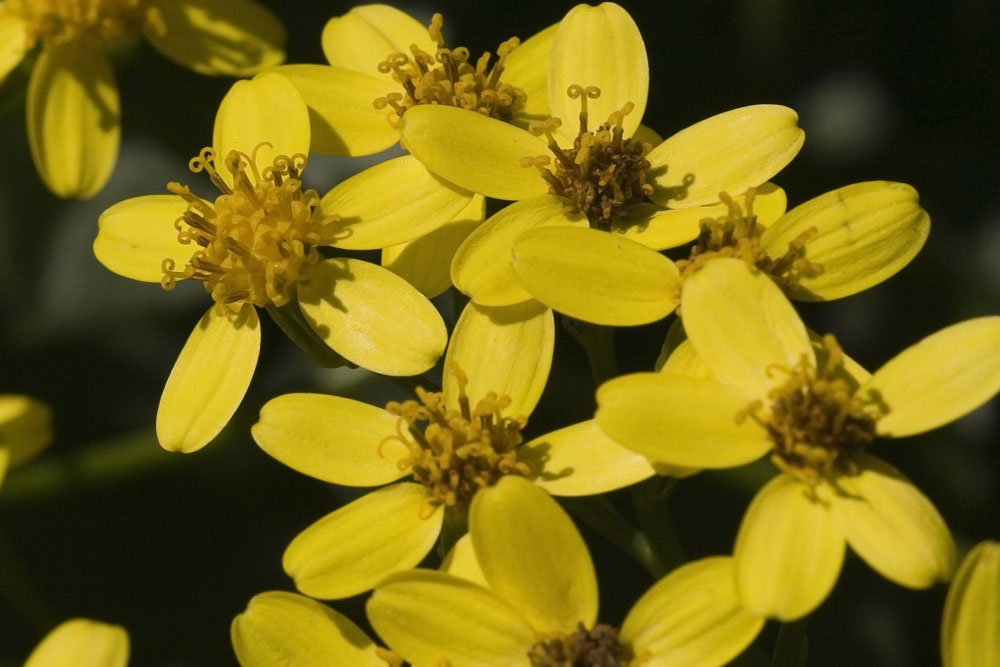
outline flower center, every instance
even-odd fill
[[[585,213],[592,228],[610,231],[613,223],[626,215],[624,208],[641,202],[653,192],[653,187],[645,182],[645,172],[651,165],[644,157],[651,149],[650,145],[625,136],[622,126],[623,118],[633,110],[634,104],[630,101],[619,111],[612,113],[608,120],[593,132],[588,130],[587,100],[599,98],[600,90],[596,87],[585,87],[575,84],[566,91],[570,99],[580,99],[579,131],[571,149],[564,149],[558,145],[553,133],[563,124],[559,118],[530,123],[529,130],[536,136],[546,135],[549,149],[555,157],[554,169],[549,169],[550,160],[548,156],[526,157],[521,160],[522,167],[535,166],[549,184],[551,193],[569,200],[573,210]]]
[[[590,630],[585,629],[582,622],[575,631],[567,635],[550,638],[537,642],[529,649],[528,656],[532,667],[620,667],[628,664],[631,658],[627,649],[619,643],[617,631],[614,627],[600,623]]]
[[[426,391],[418,387],[416,393],[420,401],[390,402],[386,407],[387,411],[400,417],[397,433],[381,441],[399,440],[409,448],[409,455],[398,463],[401,470],[410,469],[415,479],[430,489],[432,501],[466,510],[477,490],[491,485],[507,474],[530,476],[534,473],[532,466],[519,458],[520,448],[523,441],[521,431],[526,424],[526,417],[511,418],[503,416],[501,411],[510,405],[510,398],[490,392],[473,409],[464,389],[468,379],[459,369],[452,367],[460,386],[459,409],[447,408],[443,393]]]
[[[725,191],[719,194],[720,200],[728,206],[728,213],[725,217],[701,220],[701,230],[688,258],[675,262],[683,278],[687,278],[715,257],[732,257],[741,259],[750,266],[766,273],[786,292],[803,278],[814,278],[823,272],[823,266],[806,258],[806,243],[818,233],[817,228],[812,227],[803,232],[790,243],[785,254],[777,258],[771,257],[761,244],[761,237],[765,229],[758,221],[753,212],[755,189],[750,187],[745,194],[745,211]]]
[[[403,86],[403,92],[393,92],[374,101],[375,109],[383,109],[390,105],[396,113],[395,122],[402,117],[407,108],[420,104],[439,104],[469,109],[503,121],[509,121],[518,107],[522,105],[526,97],[525,92],[500,80],[506,58],[520,43],[515,36],[499,45],[495,63],[490,67],[491,54],[485,51],[474,64],[470,62],[470,52],[466,47],[448,48],[441,30],[443,23],[442,15],[435,13],[428,29],[431,37],[437,44],[437,50],[433,56],[414,45],[410,46],[411,55],[401,52],[392,53],[377,66],[380,73],[393,73],[393,78]]]
[[[146,6],[145,0],[7,0],[0,7],[0,11],[10,12],[26,20],[29,43],[34,44],[40,41],[47,43],[63,43],[76,40],[111,42],[132,37],[147,24],[156,29],[162,28],[162,21],[156,8]]]
[[[165,259],[162,264],[163,277],[160,282],[165,289],[173,289],[178,279],[194,279],[202,282],[217,304],[238,313],[241,303],[282,306],[292,298],[295,285],[320,258],[315,247],[331,236],[331,227],[339,221],[338,216],[323,217],[317,214],[318,194],[313,190],[303,190],[299,176],[307,161],[305,155],[279,156],[261,172],[255,161],[256,151],[267,144],[259,144],[251,156],[232,150],[225,160],[225,166],[232,176],[234,187],[230,187],[211,166],[212,149],[206,148],[188,164],[194,174],[205,170],[220,193],[213,205],[192,194],[188,187],[171,181],[167,188],[188,202],[188,209],[175,223],[180,244],[196,243],[200,248],[181,271],[175,271],[173,259]]]
[[[748,417],[755,419],[766,428],[775,446],[770,457],[775,466],[812,486],[839,473],[855,474],[858,470],[853,458],[875,439],[875,423],[885,413],[881,406],[866,402],[854,395],[855,388],[844,371],[844,354],[833,334],[827,334],[822,339],[824,362],[820,371],[804,359],[790,369],[774,366],[770,368],[787,374],[787,381],[769,392],[771,402],[769,414],[762,414],[761,401],[755,401],[736,417],[739,422]]]

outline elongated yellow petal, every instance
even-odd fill
[[[459,407],[460,386],[457,378],[449,369],[454,365],[467,376],[466,394],[474,403],[491,391],[511,398],[511,403],[504,411],[509,416],[530,416],[545,387],[551,365],[555,340],[554,319],[551,310],[537,302],[529,301],[524,303],[505,307],[492,307],[479,306],[473,302],[468,303],[455,326],[446,356],[443,388],[448,405]]]
[[[285,59],[285,31],[279,19],[261,3],[251,0],[150,0],[149,4],[155,9],[160,21],[147,23],[143,31],[145,38],[161,53],[179,64],[202,74],[242,77],[251,75],[263,68],[278,65]]]
[[[282,75],[267,72],[252,79],[236,82],[223,98],[216,115],[213,133],[213,145],[215,153],[215,169],[231,185],[231,174],[223,162],[232,150],[256,157],[257,164],[262,168],[270,166],[278,155],[292,156],[298,154],[308,155],[310,146],[310,125],[308,108],[294,85]]]
[[[399,275],[430,299],[443,293],[452,285],[450,269],[452,261],[458,249],[465,240],[485,220],[485,198],[478,194],[473,196],[465,208],[450,221],[416,240],[382,249],[382,266]]]
[[[421,51],[434,55],[438,45],[431,39],[427,28],[404,12],[384,4],[355,6],[342,16],[331,18],[323,28],[321,39],[322,48],[327,61],[335,67],[351,70],[373,76],[378,76],[378,65],[392,54],[399,52],[410,54],[410,45],[416,45]],[[387,82],[393,82],[390,76],[384,75]]]
[[[469,110],[439,105],[418,105],[407,110],[403,119],[402,136],[405,147],[433,172],[464,188],[488,197],[507,200],[521,200],[548,192],[549,186],[534,167],[521,167],[520,158],[549,155],[546,144],[523,129]]]
[[[598,599],[596,577],[591,559],[585,543],[569,517],[545,491],[523,478],[505,475],[495,486],[481,489],[473,499],[469,516],[469,529],[476,555],[490,589],[520,612],[538,633],[572,632],[580,622],[589,629],[596,620]]]
[[[963,561],[949,589],[945,605],[941,639],[943,667],[1000,667],[1000,543],[993,541],[983,541],[973,548]]]
[[[447,341],[447,332],[443,321],[431,302],[398,276],[379,266],[358,259],[344,258],[323,261],[314,267],[309,278],[298,286],[300,308],[312,327],[329,346],[351,362],[369,370],[387,375],[415,375],[431,368],[444,351]]]
[[[470,535],[467,533],[456,541],[454,545],[442,561],[439,570],[485,587],[489,587],[476,558]]]
[[[711,557],[692,562],[675,570],[659,581],[643,595],[626,616],[619,635],[622,642],[630,646],[635,656],[649,656],[640,663],[652,667],[689,667],[726,664],[750,644],[760,631],[766,619],[743,608],[737,596],[734,581],[734,560],[729,557]]]
[[[858,475],[838,475],[835,489],[827,489],[824,499],[829,503],[831,513],[848,543],[871,567],[890,580],[910,588],[926,588],[940,581],[949,581],[956,565],[956,547],[943,519],[928,499],[897,470],[875,457],[863,456],[859,462],[861,468]]]
[[[77,618],[64,622],[48,633],[29,656],[24,667],[124,667],[128,663],[129,651],[129,640],[126,630],[122,627],[81,618]]]
[[[297,594],[280,591],[271,591],[254,596],[243,613],[236,616],[231,625],[231,642],[241,667],[272,667],[279,664],[293,665],[297,667],[325,667],[331,665],[342,665],[346,667],[385,667],[386,662],[376,654],[377,645],[347,617],[314,600]]]
[[[150,195],[128,199],[114,205],[102,213],[98,221],[98,234],[93,245],[94,256],[108,269],[120,275],[136,280],[159,283],[163,276],[163,263],[165,259],[171,260],[175,267],[184,267],[199,247],[195,244],[180,244],[174,222],[186,211],[187,203],[176,195]]]
[[[704,379],[713,379],[712,372],[702,359],[698,356],[689,340],[683,340],[668,357],[658,371],[663,374]]]
[[[362,156],[380,152],[399,142],[400,130],[388,120],[393,111],[376,110],[372,101],[385,95],[387,83],[373,74],[364,74],[350,70],[318,65],[299,64],[279,67],[271,70],[286,77],[297,88],[308,107],[312,136],[311,150],[318,153],[339,156]]]
[[[756,105],[728,111],[695,124],[669,138],[651,151],[646,157],[652,166],[653,180],[656,190],[652,198],[662,205],[677,208],[701,205],[717,201],[722,190],[732,195],[768,181],[793,159],[803,144],[804,134],[797,124],[797,114],[789,108],[776,105]]]
[[[685,329],[698,355],[720,380],[744,388],[763,400],[773,384],[784,382],[785,374],[768,372],[775,365],[790,369],[804,359],[815,367],[815,355],[804,325],[794,309],[780,289],[763,273],[751,270],[741,259],[718,258],[710,261],[685,282],[682,296]]]
[[[538,461],[541,466],[540,474],[535,482],[550,493],[562,496],[593,495],[625,487],[652,476],[656,471],[648,459],[632,450],[624,447],[606,435],[592,419],[548,433],[530,441],[524,446],[526,457]]]
[[[19,465],[33,458],[46,448],[52,439],[52,411],[44,402],[25,396],[18,395],[0,394],[0,444],[4,451],[4,469]]]
[[[415,483],[397,483],[372,492],[344,506],[309,526],[290,543],[283,556],[282,566],[301,592],[312,597],[330,599],[348,597],[371,589],[379,580],[392,573],[413,568],[428,554],[438,536],[444,513],[442,507],[430,504],[426,488]]]
[[[888,413],[876,423],[877,433],[893,437],[902,437],[930,430],[963,416],[988,400],[1000,389],[1000,316],[971,319],[942,329],[903,351],[875,372],[868,383],[859,392],[889,409]]]
[[[720,384],[716,381],[654,373],[637,373],[616,378],[600,386],[597,393],[598,407],[595,419],[599,427],[616,441],[656,462],[699,468],[721,468],[739,465],[755,460],[767,452],[773,444],[763,427],[752,419],[737,420],[737,416],[747,408],[751,398],[744,390]]]
[[[535,298],[556,310],[578,319],[603,325],[622,326],[642,324],[662,319],[677,307],[680,282],[679,271],[669,259],[645,246],[613,234],[588,228],[551,227],[527,231],[514,240],[512,266],[519,281]]]
[[[325,240],[337,247],[356,250],[379,249],[411,240],[431,232],[450,221],[470,204],[473,194],[433,175],[413,156],[403,156],[379,163],[342,182],[326,194],[321,201],[321,209],[328,215],[338,215],[341,219],[334,228],[334,237]]]
[[[17,14],[5,11],[0,13],[0,84],[4,80],[8,73],[14,69],[22,60],[28,49],[27,23]]]
[[[409,454],[408,448],[397,440],[385,440],[395,434],[399,418],[380,408],[343,397],[304,393],[283,395],[269,401],[261,410],[260,419],[251,429],[254,441],[270,455],[295,470],[327,482],[349,486],[378,486],[395,480],[407,474],[406,468],[402,470],[396,465]]]
[[[524,91],[527,97],[523,106],[516,110],[513,121],[526,127],[525,123],[532,120],[545,120],[551,116],[548,99],[547,88],[548,63],[552,41],[558,24],[554,24],[524,41],[512,52],[506,58],[501,80]]]
[[[543,195],[509,205],[489,218],[469,236],[456,252],[451,267],[451,278],[456,287],[482,305],[493,306],[513,305],[533,298],[518,282],[511,265],[512,246],[515,239],[525,231],[539,227],[565,225],[587,226],[586,219],[579,215],[567,216],[562,210],[561,200],[549,195]]]
[[[530,664],[526,654],[535,641],[532,629],[513,608],[490,591],[474,583],[440,572],[428,570],[414,570],[393,575],[379,584],[366,605],[367,616],[380,637],[409,663],[415,665],[449,665],[453,667],[526,667]]]
[[[27,125],[30,149],[37,170],[48,188],[58,197],[87,199],[100,191],[110,177],[117,155],[120,139],[120,103],[114,75],[106,58],[100,49],[73,42],[55,46],[45,46],[32,70],[27,95]]]
[[[156,430],[159,443],[167,450],[188,453],[202,448],[222,430],[243,399],[256,366],[260,345],[259,319],[253,306],[245,304],[237,317],[219,314],[215,305],[202,317],[185,344],[167,380],[159,405],[156,420]]]
[[[805,258],[823,266],[823,272],[815,277],[805,277],[790,289],[790,297],[808,300],[831,300],[859,292],[892,276],[910,262],[926,241],[930,226],[930,216],[919,206],[917,192],[906,184],[878,181],[851,185],[832,191],[806,202],[790,211],[764,233],[760,241],[772,257],[780,257],[788,251],[789,245],[806,233],[814,234],[805,243]]]

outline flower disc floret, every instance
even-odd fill
[[[157,8],[147,6],[146,0],[6,0],[0,10],[12,13],[25,20],[29,45],[39,42],[57,44],[80,40],[88,40],[96,42],[111,42],[134,37],[146,25],[163,26]]]
[[[619,642],[617,629],[607,624],[598,624],[588,631],[581,622],[575,631],[567,635],[562,635],[541,640],[532,646],[528,654],[532,667],[620,667],[630,663],[629,651]]]

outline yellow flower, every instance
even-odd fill
[[[315,522],[294,539],[284,554],[283,567],[304,594],[325,599],[345,597],[368,590],[385,575],[417,565],[428,553],[440,534],[446,515],[461,517],[479,490],[508,475],[530,477],[537,485],[556,495],[589,495],[623,487],[655,474],[653,466],[643,457],[611,441],[590,421],[572,425],[524,443],[521,431],[545,387],[552,356],[554,326],[551,311],[532,302],[503,309],[467,308],[457,323],[445,361],[446,375],[442,393],[418,390],[419,401],[394,402],[384,409],[345,398],[312,394],[290,394],[268,401],[251,431],[256,442],[273,457],[292,468],[326,482],[351,486],[383,486]],[[409,476],[412,480],[388,484]]]
[[[1000,542],[985,540],[972,549],[960,566],[949,589],[945,605],[941,639],[943,667],[1000,667]]]
[[[394,574],[378,584],[366,607],[370,622],[390,647],[413,665],[495,665],[516,666],[543,665],[723,665],[737,655],[757,636],[765,620],[741,607],[734,588],[732,558],[707,558],[682,566],[652,586],[630,610],[620,628],[597,622],[598,600],[596,575],[586,545],[567,514],[542,490],[522,479],[509,476],[477,494],[471,505],[469,521],[471,544],[482,577],[475,580],[436,571],[416,570]]]
[[[38,645],[27,659],[24,667],[123,667],[127,664],[129,655],[129,642],[127,632],[120,626],[106,624],[86,619],[78,618],[64,622],[51,631]]]
[[[275,15],[253,0],[17,0],[5,0],[0,6],[0,82],[37,45],[41,45],[41,54],[32,69],[27,98],[27,121],[30,149],[38,172],[51,192],[63,198],[89,198],[103,188],[114,166],[120,138],[120,106],[117,85],[104,48],[142,34],[152,46],[171,59],[201,74],[245,76],[283,61],[284,30]]]
[[[18,395],[0,395],[0,482],[2,482],[7,470],[24,463],[39,454],[50,442],[52,438],[51,422],[52,418],[51,411],[47,405],[35,399]]]
[[[175,194],[138,197],[117,204],[102,214],[93,252],[104,265],[123,276],[173,287],[179,279],[200,280],[215,302],[192,332],[166,384],[157,415],[157,433],[161,445],[170,450],[188,452],[201,448],[221,430],[241,402],[257,363],[261,332],[255,306],[277,309],[293,301],[291,317],[350,362],[387,375],[413,375],[431,368],[443,351],[448,337],[443,321],[431,303],[401,278],[374,264],[351,258],[322,259],[316,247],[379,248],[410,232],[383,195],[379,179],[358,175],[368,185],[354,190],[355,198],[340,198],[336,188],[323,199],[339,208],[339,214],[327,213],[316,191],[302,189],[299,173],[305,164],[310,137],[308,110],[294,86],[278,74],[266,74],[235,84],[222,102],[215,123],[213,146],[191,162],[192,171],[206,171],[221,193],[213,204],[192,194],[187,187],[174,183],[167,186]],[[454,210],[467,206],[470,195],[447,204]]]
[[[598,391],[597,423],[609,436],[655,461],[695,467],[720,468],[745,464],[768,453],[781,472],[756,495],[743,520],[735,546],[737,588],[748,609],[785,620],[801,617],[820,604],[836,581],[847,544],[879,573],[898,584],[919,589],[950,578],[955,565],[955,547],[946,525],[934,506],[899,471],[865,452],[876,436],[901,437],[927,431],[957,419],[989,399],[1000,389],[1000,317],[975,318],[941,330],[902,352],[871,376],[843,354],[831,335],[815,345],[791,305],[773,281],[738,260],[725,258],[712,261],[684,283],[684,326],[690,341],[659,372],[628,375],[606,382]]]

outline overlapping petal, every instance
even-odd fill
[[[544,120],[551,115],[547,92],[547,73],[549,56],[553,38],[558,24],[554,24],[525,40],[507,56],[501,80],[523,91],[527,95],[524,105],[516,110],[512,122],[522,125],[532,120]]]
[[[122,627],[80,618],[76,618],[65,622],[50,631],[29,656],[24,667],[124,667],[128,663],[129,651],[129,641],[127,633]]]
[[[409,54],[411,45],[415,45],[426,53],[434,54],[437,46],[430,36],[427,28],[401,10],[381,3],[353,7],[344,15],[331,18],[324,26],[321,37],[321,45],[327,61],[334,67],[346,69],[376,77],[384,76],[384,83],[396,85],[390,75],[378,74],[377,65],[393,53],[400,52]]]
[[[184,266],[199,248],[195,243],[181,244],[178,240],[178,230],[173,224],[186,211],[187,203],[176,195],[149,195],[124,200],[104,211],[98,219],[98,234],[93,245],[95,256],[106,267],[117,274],[139,281],[159,283],[163,276],[163,263],[165,259],[171,260],[175,266]]]
[[[6,76],[21,62],[28,50],[29,46],[26,22],[17,14],[10,12],[0,12],[0,83],[2,83]]]
[[[976,545],[963,561],[949,589],[945,605],[941,637],[942,659],[944,667],[1000,667],[1000,542],[986,541]]]

